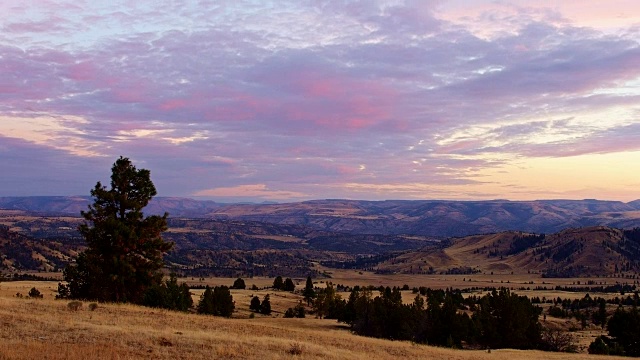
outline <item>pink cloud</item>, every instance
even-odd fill
[[[68,67],[67,74],[68,78],[75,81],[85,81],[94,80],[98,74],[99,70],[94,64],[88,61],[84,61],[79,63],[73,64]]]
[[[258,198],[270,200],[288,199],[295,198],[303,198],[307,196],[306,194],[294,191],[276,190],[269,189],[266,184],[253,184],[249,185],[240,185],[232,187],[224,187],[198,191],[193,194],[193,196],[204,197],[243,197]]]

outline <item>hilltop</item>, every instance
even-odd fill
[[[590,227],[586,228],[568,229],[549,235],[510,231],[485,235],[479,235],[450,239],[437,248],[429,248],[405,253],[379,264],[377,271],[407,273],[442,272],[466,273],[481,272],[487,273],[495,271],[520,273],[525,272],[538,273],[548,277],[560,277],[630,275],[640,272],[640,232],[636,230],[623,230],[606,227]]]

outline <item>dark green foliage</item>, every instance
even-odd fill
[[[246,285],[243,279],[241,278],[239,278],[235,280],[232,287],[234,289],[245,289],[246,287]]]
[[[59,285],[59,296],[78,299],[92,299],[104,301],[142,303],[147,289],[160,284],[162,279],[163,254],[172,248],[173,244],[162,240],[161,233],[167,229],[167,215],[144,217],[142,210],[156,194],[156,189],[150,179],[150,171],[145,169],[138,170],[127,158],[120,157],[113,165],[110,190],[98,182],[91,192],[94,202],[87,211],[80,212],[86,221],[78,229],[87,244],[87,249],[77,257],[75,265],[68,265],[64,271],[64,280],[68,283]]]
[[[295,317],[300,318],[305,318],[305,314],[306,312],[303,304],[301,303],[303,302],[299,302],[293,310],[294,310]]]
[[[316,295],[311,277],[308,277],[306,281],[305,289],[303,290],[303,294],[304,298],[307,302],[308,306],[309,305]]]
[[[565,318],[570,317],[569,311],[565,310],[564,311],[561,307],[555,306],[551,306],[547,311],[547,313],[551,316],[559,318]]]
[[[193,306],[193,302],[190,291],[189,286],[184,283],[178,285],[176,275],[171,273],[170,279],[158,285],[151,286],[145,293],[142,305],[181,311],[188,311]]]
[[[606,336],[602,335],[594,340],[589,346],[588,351],[590,354],[611,355],[615,355],[624,356],[625,352],[621,345]]]
[[[607,320],[606,305],[605,300],[601,298],[599,304],[598,311],[593,313],[592,318],[594,324],[599,325],[603,328],[605,327]]]
[[[403,305],[400,292],[398,288],[391,289],[387,287],[382,290],[379,296],[373,298],[370,290],[366,289],[359,291],[353,290],[339,320],[350,324],[353,331],[358,334],[367,336],[387,338],[397,340],[414,340],[414,333],[417,329],[414,321],[416,316],[420,311],[413,312],[411,306]]]
[[[346,301],[343,300],[339,294],[337,294],[331,283],[327,283],[326,288],[317,292],[315,300],[313,302],[313,308],[317,317],[321,318],[323,317],[329,319],[339,319],[343,317],[343,313],[346,306]]]
[[[419,294],[411,305],[402,304],[400,288],[380,288],[380,295],[374,298],[370,289],[354,289],[345,303],[338,320],[349,324],[354,332],[361,335],[399,340],[408,340],[442,346],[461,347],[463,342],[498,348],[506,347],[527,349],[540,347],[541,343],[541,327],[537,319],[541,309],[532,305],[528,298],[516,296],[505,289],[491,293],[479,299],[464,299],[459,290],[437,290],[425,289],[426,300]],[[463,310],[475,309],[472,319]],[[319,292],[318,299],[322,299]]]
[[[607,324],[608,335],[613,338],[614,342],[618,344],[623,350],[623,354],[627,356],[640,357],[640,311],[636,308],[625,310],[622,308],[618,308],[609,320]]]
[[[281,276],[277,276],[274,280],[272,288],[279,290],[283,289],[284,285],[284,284],[283,280]]]
[[[284,282],[282,290],[287,291],[293,292],[295,289],[295,285],[292,280],[291,278],[287,278]]]
[[[28,297],[33,298],[43,298],[43,296],[39,290],[37,288],[33,287],[32,290],[31,288],[28,294]]]
[[[494,348],[506,348],[529,349],[538,347],[541,340],[541,327],[538,321],[541,309],[533,305],[526,296],[519,296],[512,293],[508,289],[502,288],[498,291],[494,290],[481,299],[473,316],[473,320],[479,331],[478,340],[481,344]]]
[[[289,308],[285,311],[284,315],[284,318],[305,318],[305,310],[304,306],[301,302],[293,308]]]
[[[505,255],[511,255],[519,253],[523,251],[531,248],[537,245],[537,244],[545,239],[545,234],[535,235],[534,233],[529,235],[524,235],[516,237],[513,242],[510,246],[510,248]]]
[[[259,296],[254,296],[251,300],[249,309],[256,312],[260,312],[261,308],[261,303],[259,298],[257,297]]]
[[[270,297],[268,293],[263,299],[262,303],[260,305],[260,313],[266,315],[270,315],[272,310],[271,311]]]
[[[229,317],[231,316],[235,308],[232,296],[227,286],[215,286],[213,289],[207,286],[199,301],[197,308],[198,313],[218,316]]]
[[[294,309],[290,307],[285,312],[283,316],[285,318],[294,318],[295,316]]]
[[[589,354],[609,355],[609,350],[608,345],[604,342],[603,337],[605,336],[601,336],[597,338],[589,345],[589,346],[588,350]]]
[[[427,299],[426,310],[415,315],[418,330],[415,336],[415,340],[419,342],[424,342],[441,346],[454,347],[461,347],[462,340],[470,340],[472,334],[475,327],[471,320],[467,314],[458,312],[463,306],[463,299],[460,292],[451,290],[444,291],[440,290],[432,291],[429,289],[427,292]],[[423,304],[420,297],[416,297],[414,301],[414,309],[422,308]]]

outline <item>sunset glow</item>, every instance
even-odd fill
[[[53,0],[32,5],[24,1],[11,0],[0,3],[0,195],[87,195],[97,180],[107,181],[110,166],[119,155],[130,157],[137,166],[150,169],[160,196],[204,197],[220,201],[294,201],[328,198],[371,199],[596,199],[630,201],[640,198],[640,4],[636,1],[465,1],[239,1],[119,2]]]

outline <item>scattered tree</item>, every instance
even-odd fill
[[[235,280],[232,287],[234,289],[245,289],[246,287],[245,281],[241,278],[239,278]]]
[[[229,317],[231,316],[235,308],[232,296],[230,293],[229,288],[225,286],[215,286],[213,289],[207,286],[199,301],[197,308],[198,313],[218,316]]]
[[[283,280],[281,276],[277,276],[274,280],[272,288],[279,290],[283,288],[284,284]]]
[[[270,315],[272,310],[271,311],[270,297],[268,293],[263,299],[262,303],[260,305],[260,313],[266,315]]]
[[[311,277],[308,277],[306,281],[305,289],[303,290],[303,294],[304,298],[307,302],[307,305],[310,305],[311,301],[316,297],[315,292],[313,284]]]
[[[256,312],[260,312],[261,308],[261,304],[260,300],[258,296],[254,296],[251,300],[249,309],[252,310]]]
[[[301,301],[300,303],[293,308],[289,308],[285,311],[284,318],[305,318],[305,310],[304,306]]]
[[[286,278],[286,279],[284,282],[282,290],[291,292],[295,291],[295,285],[291,278]]]
[[[313,309],[317,317],[322,318],[337,319],[341,318],[345,307],[346,303],[336,291],[331,283],[327,283],[326,288],[317,292],[315,300],[313,302]]]
[[[146,306],[162,308],[181,311],[188,311],[193,306],[193,302],[189,286],[185,283],[178,285],[176,274],[171,273],[169,280],[165,280],[165,282],[151,287],[145,292],[144,298],[142,304]]]
[[[35,299],[41,298],[39,299],[43,298],[43,296],[39,290],[37,288],[33,287],[32,290],[31,288],[28,294],[28,297],[33,298],[37,298]]]

